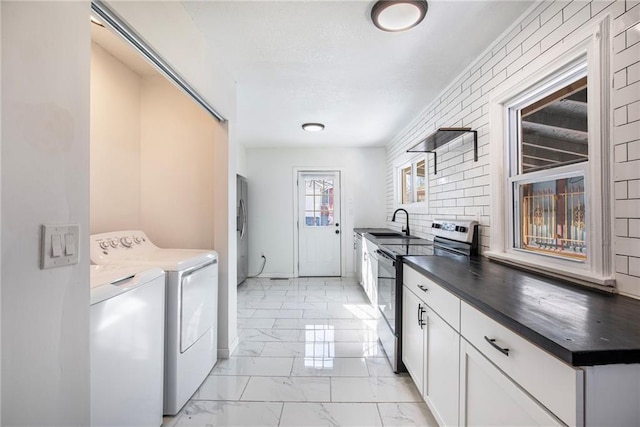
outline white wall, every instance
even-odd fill
[[[2,207],[2,310],[2,425],[68,425],[85,426],[89,423],[89,167],[89,2],[2,2],[2,151],[1,155]],[[79,264],[50,270],[39,270],[39,224],[61,224],[74,223],[80,225]]]
[[[385,202],[384,198],[385,178],[384,174],[385,158],[385,148],[310,148],[306,149],[284,148],[247,148],[247,176],[249,188],[249,267],[250,275],[258,272],[261,265],[261,253],[265,254],[267,261],[263,275],[268,276],[278,276],[291,277],[294,273],[294,208],[293,204],[294,186],[294,168],[335,168],[343,170],[342,181],[342,191],[346,204],[342,206],[343,270],[349,275],[353,275],[353,227],[385,226]]]
[[[216,139],[216,128],[221,126],[212,116],[163,77],[152,77],[143,79],[142,86],[140,156],[141,195],[140,199],[142,228],[158,246],[198,249],[214,249],[214,222],[217,211],[214,201],[214,187],[216,176],[214,145],[227,143]]]
[[[226,216],[215,222],[216,249],[220,255],[219,284],[219,299],[220,303],[218,341],[218,349],[232,351],[237,340],[236,319],[236,267],[235,214],[236,193],[235,189],[237,150],[235,126],[237,114],[236,105],[236,87],[235,82],[221,64],[216,64],[204,38],[180,3],[161,1],[119,1],[111,0],[107,3],[124,19],[206,99],[228,119],[227,129],[229,141],[227,147],[221,147],[227,151],[225,159],[217,158],[226,162],[226,176],[217,175],[215,186],[225,203],[216,207],[225,210]],[[218,245],[218,241],[224,241],[227,246]]]
[[[611,95],[611,115],[614,119],[613,139],[611,145],[614,152],[613,177],[616,188],[614,210],[615,225],[616,279],[621,293],[640,297],[640,221],[640,119],[638,106],[640,101],[640,49],[637,26],[640,21],[640,3],[628,0],[587,2],[575,0],[571,1],[543,1],[514,25],[512,30],[500,38],[468,68],[452,80],[451,84],[418,115],[387,147],[386,182],[393,182],[393,164],[406,150],[439,127],[469,127],[478,130],[479,162],[473,162],[470,139],[462,140],[438,151],[438,175],[433,175],[433,156],[429,156],[429,210],[411,217],[412,234],[425,237],[429,234],[430,221],[438,216],[474,219],[481,218],[481,245],[483,250],[488,248],[491,228],[504,226],[500,224],[491,224],[489,148],[490,144],[489,101],[495,87],[528,67],[541,65],[539,57],[578,28],[600,20],[608,12],[612,19],[612,70],[614,85]],[[395,208],[393,188],[390,184],[387,190],[387,221]],[[388,222],[391,228],[400,225]]]
[[[92,42],[91,53],[90,167],[90,229],[92,234],[120,230],[141,229],[140,183],[141,89],[142,80],[140,76],[97,44]]]
[[[238,144],[237,151],[237,160],[236,164],[237,174],[244,176],[246,176],[248,172],[247,169],[248,168],[247,161],[247,149],[245,146]]]

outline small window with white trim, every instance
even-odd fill
[[[426,203],[427,199],[427,176],[426,171],[427,167],[424,155],[420,155],[404,162],[397,164],[395,169],[396,185],[396,203],[400,205],[413,205]]]

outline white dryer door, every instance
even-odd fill
[[[181,319],[180,350],[182,354],[190,348],[194,343],[216,324],[217,302],[217,284],[218,268],[217,261],[204,267],[182,275],[181,280]]]

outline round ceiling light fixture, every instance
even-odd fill
[[[423,20],[426,14],[428,7],[426,0],[379,0],[374,5],[371,12],[371,18],[375,26],[383,31],[396,32],[407,30],[416,26]]]
[[[302,125],[302,129],[309,132],[319,132],[323,130],[324,130],[325,126],[323,124],[319,123],[306,123]]]

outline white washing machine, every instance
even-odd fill
[[[218,259],[216,251],[159,248],[151,242],[144,232],[137,230],[96,234],[91,236],[90,258],[93,264],[143,264],[160,268],[166,271],[166,298],[164,397],[164,415],[175,415],[179,411],[207,377],[217,360],[218,267]]]
[[[161,426],[163,419],[164,326],[165,308],[165,273],[158,268],[127,266],[91,266],[90,283],[90,355],[91,367],[90,382],[91,426]]]

